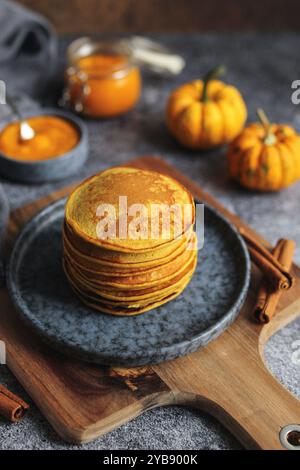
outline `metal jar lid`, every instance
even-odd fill
[[[67,51],[67,57],[69,64],[74,64],[79,59],[94,54],[105,45],[108,51],[110,46],[119,52],[127,56],[131,62],[142,67],[161,75],[177,75],[181,72],[185,65],[185,61],[181,56],[174,54],[169,50],[157,42],[141,36],[133,36],[128,38],[103,41],[88,37],[84,37],[77,39],[71,43]]]

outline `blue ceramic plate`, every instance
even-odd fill
[[[184,355],[206,345],[210,341],[223,332],[236,318],[244,301],[248,289],[250,274],[250,265],[248,253],[244,243],[233,226],[213,209],[205,206],[205,240],[204,247],[199,253],[197,269],[189,285],[178,298],[158,308],[144,314],[132,317],[117,317],[98,313],[84,306],[77,298],[69,286],[62,269],[62,225],[64,213],[65,200],[61,200],[49,206],[32,219],[22,230],[13,249],[8,268],[7,281],[11,296],[23,320],[45,340],[52,346],[62,352],[87,361],[110,365],[134,366],[157,363]]]
[[[69,121],[78,131],[80,139],[77,145],[68,152],[55,158],[38,161],[27,161],[10,158],[0,152],[0,173],[5,177],[12,180],[27,183],[37,183],[48,182],[67,178],[74,174],[85,162],[88,156],[88,136],[86,127],[83,121],[76,116],[68,112],[54,108],[47,108],[23,113],[24,118],[32,117],[38,115],[51,115],[60,117]],[[7,121],[0,126],[0,131],[7,125],[10,121]]]

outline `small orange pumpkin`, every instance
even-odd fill
[[[286,125],[274,124],[270,124],[263,110],[259,109],[257,113],[261,123],[253,123],[246,127],[242,132],[230,145],[228,149],[229,172],[231,177],[247,188],[262,191],[277,191],[287,187],[297,181],[300,177],[300,137],[293,128]]]
[[[243,99],[240,93],[236,88],[221,81],[214,79],[224,73],[224,67],[220,67],[206,74],[203,80],[197,80],[183,85],[178,88],[170,95],[167,106],[167,125],[173,135],[182,145],[192,149],[209,149],[232,141],[241,131],[245,123],[247,116],[247,110]]]

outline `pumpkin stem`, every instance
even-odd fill
[[[276,138],[274,134],[271,131],[271,124],[266,114],[262,108],[258,108],[256,112],[257,115],[265,131],[264,143],[268,145],[272,145],[276,142]]]
[[[207,91],[208,85],[210,81],[219,77],[225,74],[226,72],[226,67],[223,65],[211,70],[204,76],[203,81],[203,87],[201,99],[202,102],[206,102],[208,100]]]

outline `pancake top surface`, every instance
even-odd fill
[[[86,180],[75,189],[68,200],[66,208],[66,222],[76,234],[86,241],[113,249],[146,250],[168,243],[187,231],[194,221],[194,205],[192,196],[182,185],[171,178],[155,172],[123,167],[116,167],[102,172]],[[169,218],[162,216],[162,212],[156,208],[169,208]],[[106,236],[103,236],[104,227]],[[170,224],[166,223],[170,219]],[[173,205],[174,210],[170,209]]]

